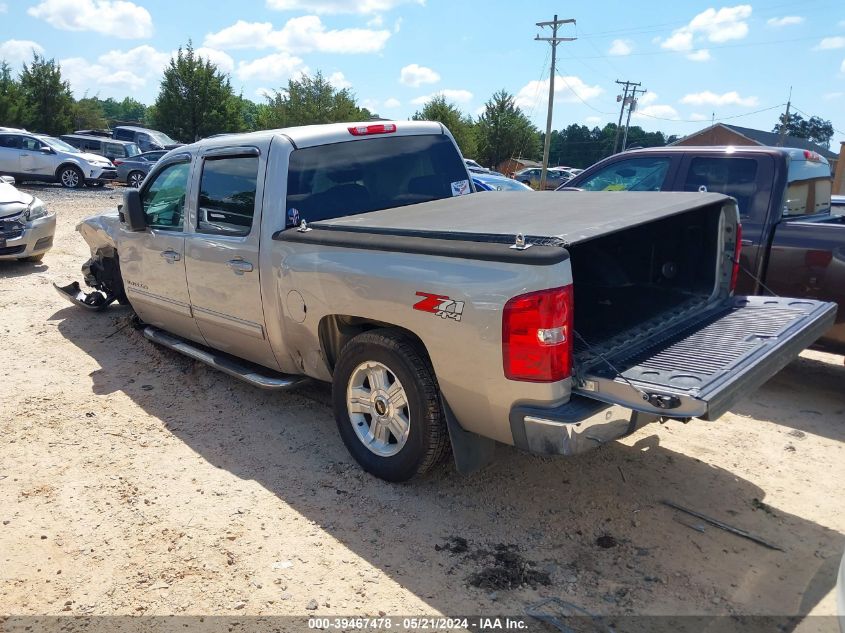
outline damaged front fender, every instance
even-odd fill
[[[95,255],[98,249],[105,247],[117,248],[117,236],[120,226],[120,221],[118,211],[114,210],[109,212],[87,218],[79,223],[75,228],[83,237],[91,250],[91,254]]]

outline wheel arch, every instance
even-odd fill
[[[359,334],[376,329],[389,329],[401,332],[413,340],[430,361],[430,356],[422,339],[412,331],[396,324],[364,317],[359,317],[341,314],[331,314],[323,317],[318,326],[318,336],[322,354],[329,372],[333,375],[336,364],[345,345]]]
[[[54,173],[56,179],[60,179],[60,174],[64,169],[68,167],[72,167],[79,171],[82,175],[83,181],[85,178],[85,172],[83,168],[76,162],[70,159],[66,159],[57,167]]]

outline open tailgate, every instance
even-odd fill
[[[800,299],[752,296],[732,298],[728,304],[703,314],[693,324],[686,324],[678,330],[660,333],[646,342],[595,361],[579,378],[574,390],[584,396],[646,412],[660,413],[668,417],[714,419],[720,417],[740,398],[746,396],[780,370],[817,339],[833,324],[837,308],[836,304]]]

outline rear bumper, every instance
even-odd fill
[[[6,239],[5,246],[0,247],[0,260],[14,260],[38,255],[49,251],[53,244],[56,226],[56,214],[53,213],[28,223],[19,237]]]
[[[510,414],[510,423],[515,445],[519,448],[536,454],[549,455],[574,455],[586,452],[604,444],[630,434],[645,425],[660,420],[658,415],[633,411],[629,409],[574,395],[568,403],[552,408],[518,405],[512,408]]]

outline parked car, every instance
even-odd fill
[[[116,168],[107,158],[98,155],[83,152],[59,139],[45,135],[31,133],[23,131],[0,131],[0,174],[12,175],[18,181],[38,181],[57,182],[67,188],[78,188],[86,184],[99,186],[116,178]]]
[[[97,136],[90,136],[74,134],[68,134],[60,136],[60,139],[82,151],[100,155],[105,157],[113,162],[118,159],[122,159],[140,155],[140,150],[136,144],[132,142],[116,140]]]
[[[113,138],[119,140],[135,142],[143,153],[156,150],[169,150],[183,145],[162,132],[141,127],[133,126],[116,126],[113,130]]]
[[[514,179],[534,189],[539,189],[541,177],[542,168],[527,168],[514,173]],[[559,187],[563,183],[569,180],[572,176],[562,171],[551,168],[547,170],[546,186],[546,190],[553,190]]]
[[[475,160],[464,158],[464,162],[469,170],[476,170],[479,172],[486,172],[491,171],[483,167],[477,162]]]
[[[483,174],[471,173],[473,183],[478,191],[533,191],[530,187],[516,180],[503,176],[494,175],[493,173]]]
[[[112,138],[112,131],[108,129],[88,129],[84,130],[77,130],[72,133],[76,135],[91,136],[95,136],[107,138]]]
[[[764,147],[708,147],[677,146],[626,151],[601,161],[564,185],[563,189],[582,189],[588,191],[713,191],[730,195],[737,200],[742,221],[741,271],[737,289],[746,294],[773,294],[838,302],[839,312],[835,325],[819,341],[819,345],[839,353],[845,353],[845,216],[831,214],[831,176],[828,161],[815,152],[799,149]]]
[[[117,180],[132,187],[138,188],[153,165],[167,153],[167,150],[158,150],[147,152],[125,159],[121,159],[114,161],[117,168]]]
[[[736,201],[717,193],[575,194],[562,206],[559,196],[504,192],[490,196],[472,195],[468,172],[452,136],[438,123],[411,121],[304,126],[207,139],[171,152],[154,166],[140,189],[125,189],[122,209],[85,220],[78,226],[93,255],[83,268],[92,293],[75,283],[58,289],[71,303],[98,310],[115,300],[127,300],[145,325],[144,337],[266,389],[288,389],[307,377],[332,382],[334,413],[343,442],[362,468],[385,480],[402,481],[427,471],[451,450],[462,472],[492,460],[496,441],[541,454],[579,454],[665,417],[715,419],[780,369],[831,325],[836,306],[820,301],[733,296],[734,263],[722,254],[740,248]]]
[[[52,246],[56,227],[56,214],[47,210],[43,202],[36,197],[21,191],[14,186],[14,179],[8,176],[0,176],[0,260],[7,260],[11,259],[31,261],[41,261]]]

